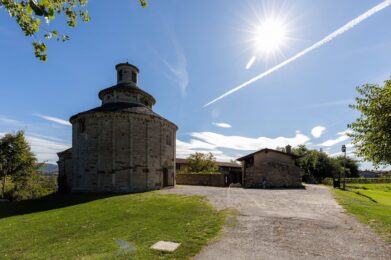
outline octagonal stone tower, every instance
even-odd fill
[[[175,150],[177,126],[171,122],[152,111],[152,107],[156,102],[153,96],[138,87],[138,75],[139,71],[136,66],[126,63],[116,64],[117,76],[117,85],[101,90],[98,96],[102,101],[102,105],[93,109],[76,114],[69,119],[72,125],[72,148],[57,154],[59,158],[59,180],[72,191],[89,192],[138,192],[157,189],[175,184]]]

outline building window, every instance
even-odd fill
[[[252,157],[248,158],[245,162],[245,166],[248,167],[252,167],[254,164],[254,157]]]
[[[122,70],[118,70],[117,75],[119,81],[122,81],[123,79],[123,71]]]
[[[136,72],[132,71],[132,81],[137,84],[137,76]]]

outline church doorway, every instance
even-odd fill
[[[168,185],[168,170],[167,168],[163,168],[163,187],[167,187]]]

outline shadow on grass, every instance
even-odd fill
[[[38,212],[61,208],[84,203],[117,195],[115,194],[90,194],[76,193],[66,194],[54,193],[38,199],[21,201],[13,202],[4,202],[0,203],[0,219],[13,216]]]

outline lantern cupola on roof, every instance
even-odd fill
[[[141,89],[138,85],[138,79],[139,69],[135,66],[131,64],[127,63],[120,63],[115,66],[117,73],[117,85],[104,89],[99,92],[99,97],[102,101],[102,105],[117,103],[119,105],[123,105],[126,103],[132,106],[144,106],[151,109],[156,102],[153,96]]]
[[[121,63],[116,65],[117,75],[117,84],[124,84],[134,86],[138,87],[137,86],[139,69],[135,66],[131,64],[127,63]]]

